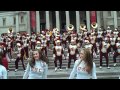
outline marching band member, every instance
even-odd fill
[[[108,69],[110,69],[109,64],[108,53],[108,49],[110,46],[110,44],[108,42],[108,38],[106,37],[102,42],[100,46],[100,67],[98,68],[102,68],[102,57],[104,56],[106,59],[106,65]]]
[[[41,50],[42,48],[41,43],[42,42],[38,41],[37,40],[35,49]]]
[[[77,42],[77,46],[78,48],[82,47],[83,41],[82,36],[83,35],[79,34],[77,40],[76,44]]]
[[[18,69],[18,64],[19,60],[21,60],[24,71],[25,71],[24,60],[23,61],[24,53],[24,49],[21,44],[22,43],[17,43],[17,57],[15,63],[15,73]]]
[[[63,50],[64,52],[63,46],[62,48],[60,40],[57,40],[56,42],[56,46],[54,46],[53,51],[53,55],[55,67],[55,71],[57,71],[58,67],[57,69],[57,60],[59,60],[60,66],[59,64],[59,69],[62,70],[62,58],[65,58],[64,54]]]
[[[46,58],[47,56],[47,41],[45,36],[44,35],[42,40],[41,41],[42,50],[41,48],[42,52],[45,52]]]
[[[2,42],[6,43],[6,39],[4,34],[2,34],[1,37],[1,42]]]
[[[97,34],[97,42],[100,44],[102,42],[103,32],[101,28],[99,28],[99,30]]]
[[[117,62],[116,64],[116,59],[118,55],[119,57],[120,53],[120,37],[117,38],[118,42],[115,44],[117,49],[114,54],[113,57],[114,62],[114,66],[116,66]]]
[[[33,32],[30,39],[31,41],[31,48],[32,50],[35,49],[36,38],[36,34],[34,33]]]
[[[75,40],[71,40],[71,43],[68,48],[68,51],[66,59],[68,59],[68,68],[67,66],[66,70],[69,69],[70,69],[71,61],[71,59],[74,59],[74,63],[78,57],[78,51],[77,47],[76,42]]]
[[[116,39],[113,33],[111,33],[110,42],[110,48],[113,49],[113,55],[116,50],[116,45],[115,47],[116,41]]]
[[[110,37],[111,35],[112,30],[111,30],[109,26],[108,25],[106,32],[107,30],[107,36]]]
[[[21,35],[19,34],[21,33],[17,33],[16,39],[16,43],[21,43],[22,39]]]
[[[85,42],[84,48],[89,49],[92,56],[93,58],[93,48],[92,50],[93,46],[90,42],[91,41],[87,39],[83,42]]]
[[[29,53],[28,52],[29,48],[28,50],[29,42],[29,41],[26,36],[27,35],[23,35],[23,37],[22,41],[25,52],[26,59],[30,58],[29,57]]]
[[[76,43],[77,41],[77,34],[76,33],[72,33],[71,36],[71,40],[75,40]]]
[[[102,28],[99,28],[99,29],[96,36],[97,36],[97,40],[96,44],[98,52],[97,50],[98,55],[100,51],[100,48],[99,47],[102,41],[103,34],[104,32],[103,33]]]
[[[27,41],[29,42],[28,45],[29,43],[28,49],[30,49],[30,42],[31,44],[30,39],[30,35],[28,34],[26,34]]]
[[[8,56],[11,60],[12,58],[12,50],[11,45],[12,47],[11,38],[9,36],[7,39],[6,46],[7,44],[7,50]]]
[[[67,41],[66,43],[67,37],[66,33],[63,33],[62,40],[62,44],[64,47],[65,49],[67,46]]]
[[[38,33],[37,32],[36,41],[40,41],[41,39],[41,35],[42,34]]]
[[[56,41],[61,39],[59,38],[61,37],[55,37],[53,43],[55,47],[56,45]]]
[[[118,32],[119,33],[116,27],[115,30],[113,32],[115,38],[119,37],[118,36]]]
[[[50,42],[50,34],[48,30],[46,33],[47,45],[48,49],[49,48]]]
[[[93,49],[92,47],[92,52],[94,52],[94,51],[96,52],[94,53],[96,57],[97,51],[96,41],[96,37],[93,32],[92,34],[91,32],[90,41],[93,46],[92,45]]]

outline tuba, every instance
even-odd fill
[[[68,31],[73,31],[74,29],[74,27],[71,23],[67,28]]]
[[[92,28],[96,29],[98,26],[99,25],[95,22],[92,22],[91,25]]]
[[[86,30],[86,25],[85,24],[81,24],[80,27],[80,32],[82,29],[82,31]]]
[[[13,33],[13,29],[10,27],[8,31],[8,33]]]

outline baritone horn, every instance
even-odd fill
[[[95,22],[92,22],[91,25],[92,28],[96,29],[98,26],[99,25]]]

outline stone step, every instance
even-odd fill
[[[105,75],[104,75],[97,73],[97,79],[119,79],[120,72],[119,74],[115,74],[113,75],[112,73],[112,75],[109,73],[108,73]],[[47,76],[49,80],[50,79],[68,79],[70,74],[71,73],[65,74],[64,74],[58,73],[60,74],[49,75]],[[11,75],[13,76],[9,75],[8,74],[8,79],[22,79],[23,78],[23,74],[21,75]]]
[[[15,66],[11,66],[13,67],[9,67],[10,72],[11,71],[14,71],[15,70]],[[47,68],[51,69],[55,69],[55,66],[50,66]],[[23,71],[23,67],[21,66],[19,66],[18,69]],[[67,65],[66,66],[62,66],[62,69],[66,69]],[[103,63],[103,67],[107,68],[105,63],[104,65]],[[108,65],[112,68],[114,68],[113,65]],[[99,65],[96,65],[96,68],[99,68]],[[71,70],[73,67],[73,65],[71,65]],[[116,67],[120,67],[120,64],[119,66],[117,65]],[[59,67],[59,66],[58,65],[58,67]],[[102,70],[102,69],[101,68],[101,70]]]

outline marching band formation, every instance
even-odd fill
[[[71,60],[74,59],[74,63],[79,57],[79,52],[81,48],[88,48],[90,51],[93,58],[97,58],[100,54],[100,67],[98,68],[102,68],[102,64],[103,56],[105,57],[106,61],[106,66],[109,70],[110,69],[109,64],[109,55],[113,54],[113,58],[114,66],[116,66],[116,59],[119,54],[120,56],[120,32],[119,32],[116,27],[115,30],[111,30],[109,26],[108,25],[107,30],[103,30],[103,28],[99,28],[97,31],[98,26],[97,23],[93,23],[91,24],[92,30],[90,31],[87,30],[85,25],[84,24],[80,25],[80,31],[79,33],[75,32],[74,27],[71,23],[69,26],[68,26],[66,31],[62,34],[59,32],[61,31],[56,28],[55,27],[52,31],[50,30],[43,30],[39,33],[35,34],[33,31],[32,35],[30,35],[27,33],[20,33],[18,32],[15,37],[12,30],[12,28],[9,29],[7,34],[2,34],[1,37],[0,47],[0,51],[3,51],[5,56],[9,58],[9,63],[13,58],[13,54],[15,50],[17,55],[15,62],[15,71],[19,70],[18,69],[18,62],[21,60],[23,68],[25,71],[24,60],[24,59],[28,59],[30,58],[30,54],[29,52],[36,49],[41,49],[47,57],[48,54],[47,51],[50,50],[50,44],[53,43],[53,54],[55,69],[56,72],[58,68],[57,61],[58,59],[59,61],[59,69],[62,70],[62,60],[64,59],[68,60],[68,64],[65,69],[69,69],[71,64]],[[65,54],[65,49],[67,52],[67,54]]]

